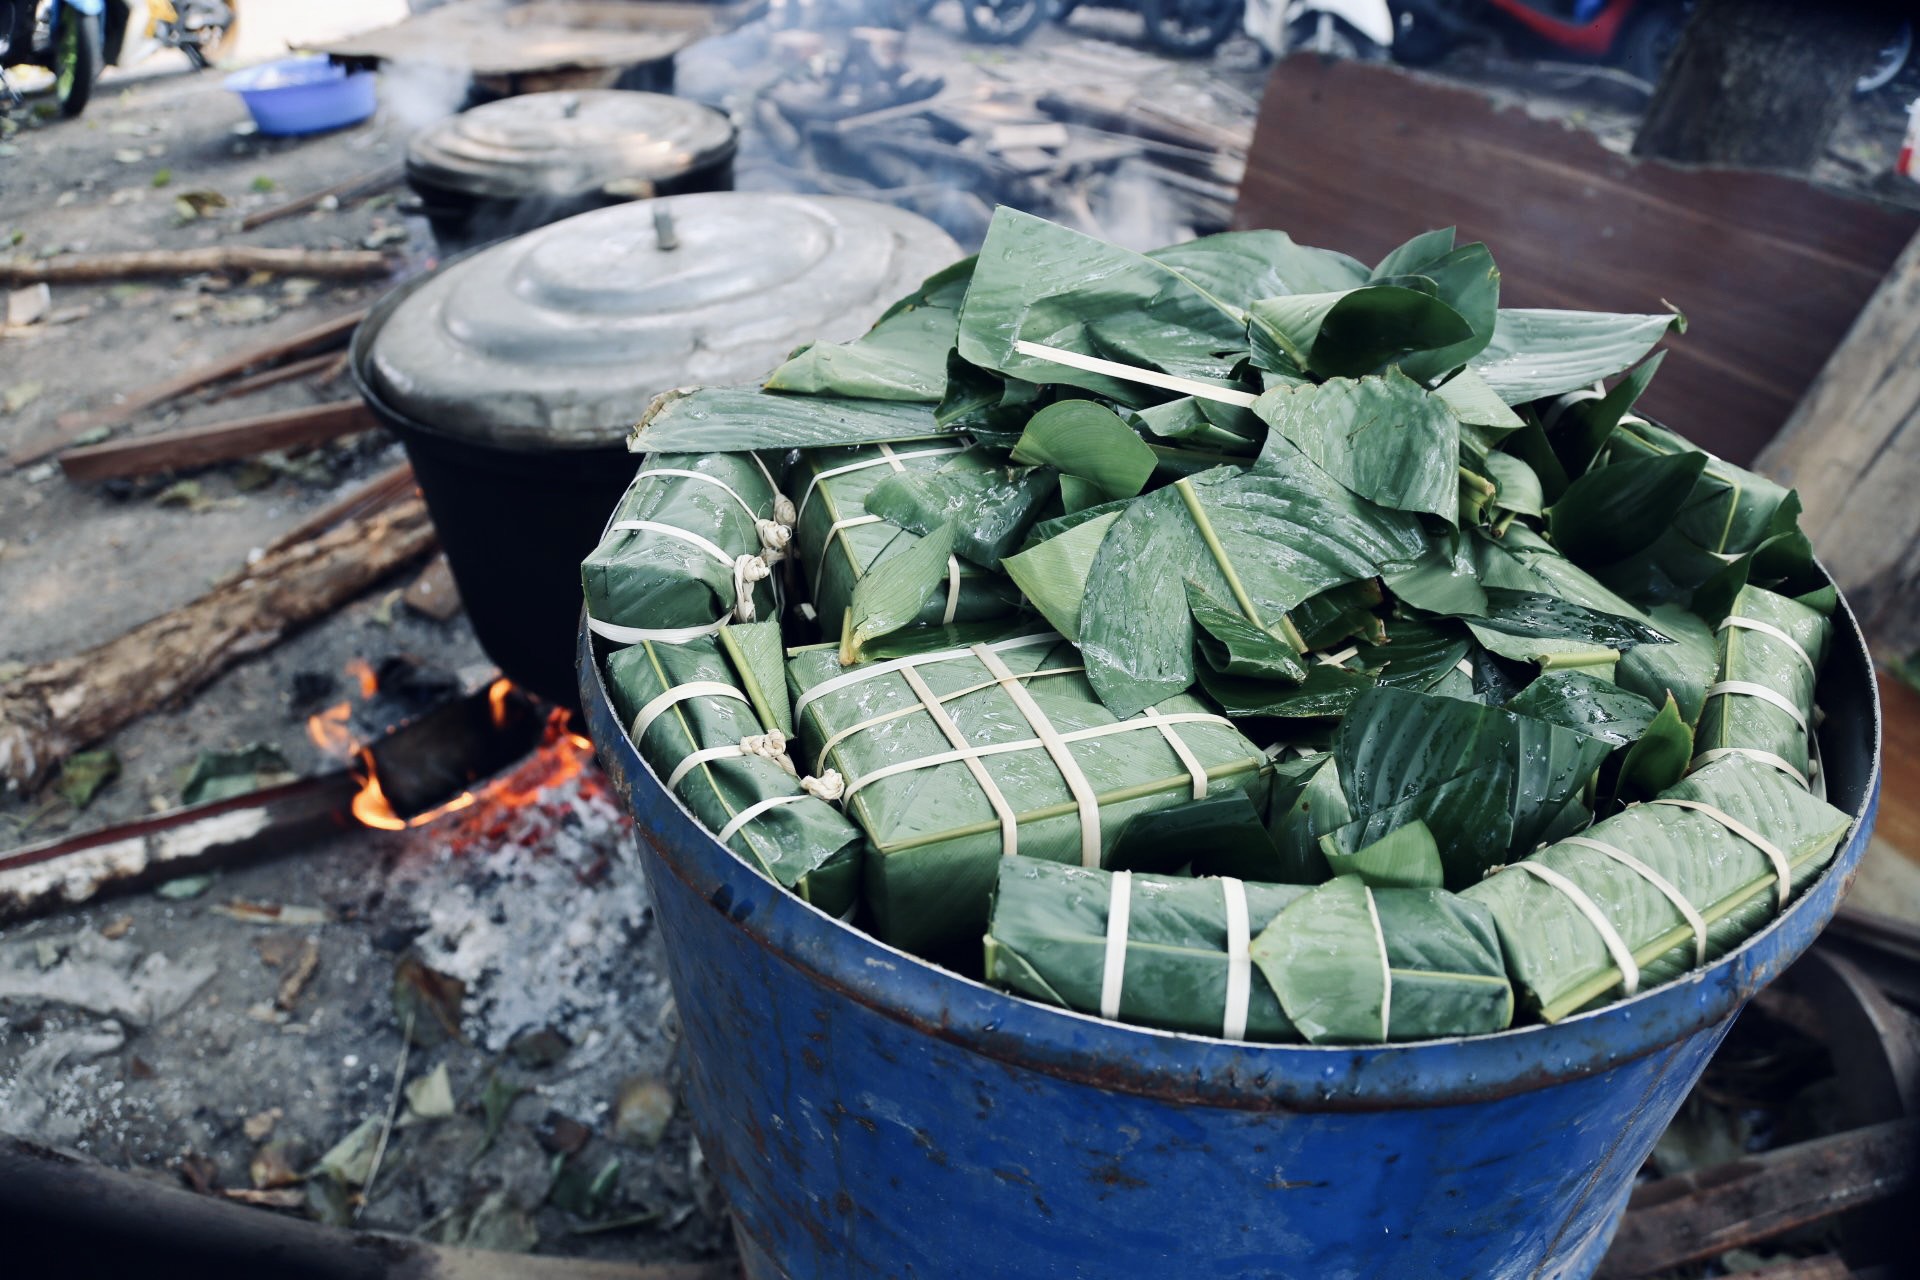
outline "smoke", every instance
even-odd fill
[[[471,86],[471,71],[466,66],[440,61],[397,61],[385,63],[381,71],[381,99],[391,119],[408,137],[459,111],[466,105]]]

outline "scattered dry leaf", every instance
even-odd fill
[[[293,1011],[300,995],[316,971],[321,956],[318,940],[310,936],[281,983],[275,1000],[278,1007],[289,1012]]]
[[[292,1158],[291,1140],[282,1139],[266,1144],[255,1153],[249,1164],[249,1177],[254,1187],[262,1189],[293,1186],[304,1179]]]
[[[227,903],[217,904],[211,908],[212,912],[247,923],[299,927],[313,927],[333,922],[331,914],[325,908],[250,901],[236,898]]]
[[[278,1121],[283,1115],[282,1109],[276,1107],[252,1114],[243,1123],[243,1132],[250,1141],[259,1142],[265,1139],[273,1130]]]
[[[433,1120],[446,1118],[454,1114],[455,1106],[446,1065],[442,1063],[431,1072],[408,1083],[405,1088],[405,1097],[410,1114],[422,1120]]]
[[[110,940],[117,940],[125,936],[131,929],[134,923],[132,915],[123,915],[107,923],[99,931],[102,936]]]
[[[459,1038],[466,983],[428,967],[416,952],[409,951],[397,961],[392,989],[393,1005],[401,1026],[411,1026],[411,1041],[416,1047],[429,1048]]]

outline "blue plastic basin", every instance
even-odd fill
[[[824,914],[764,879],[715,840],[639,758],[613,710],[584,626],[576,656],[590,737],[637,821],[639,864],[650,884],[686,1042],[687,1099],[696,1134],[730,1201],[749,1277],[1082,1278],[1089,1280],[1574,1280],[1592,1275],[1608,1245],[1636,1173],[1745,1003],[1799,956],[1831,918],[1868,842],[1879,790],[1879,714],[1871,664],[1857,624],[1843,602],[1820,690],[1829,799],[1856,819],[1836,862],[1779,917],[1733,952],[1680,979],[1555,1025],[1383,1048],[1258,1045],[1122,1026],[1028,1002],[923,963]]]
[[[361,122],[371,116],[377,107],[376,76],[368,71],[350,72],[322,55],[309,55],[268,62],[236,72],[224,81],[225,87],[239,94],[262,134],[292,136],[333,130]]]

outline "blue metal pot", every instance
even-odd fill
[[[1829,798],[1857,820],[1833,867],[1768,928],[1708,968],[1587,1015],[1487,1036],[1378,1048],[1258,1046],[1120,1026],[1027,1002],[930,966],[819,912],[753,872],[708,834],[639,758],[613,712],[584,629],[578,654],[589,731],[635,818],[686,1041],[688,1102],[697,1135],[731,1202],[749,1276],[772,1277],[1297,1277],[1303,1279],[1587,1277],[1600,1262],[1641,1165],[1744,1004],[1802,953],[1831,918],[1866,846],[1879,794],[1879,709],[1870,661],[1856,622],[1843,603],[1821,692]]]

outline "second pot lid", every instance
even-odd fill
[[[417,135],[408,146],[408,175],[450,189],[490,198],[571,197],[599,191],[611,184],[642,188],[633,194],[646,194],[643,184],[679,176],[731,158],[738,133],[726,115],[707,106],[667,95],[621,90],[588,90],[536,93],[506,98],[454,115]]]
[[[655,395],[678,386],[757,383],[805,341],[850,341],[929,275],[961,257],[956,243],[931,221],[885,204],[843,197],[730,192],[691,194],[627,203],[572,217],[463,258],[413,288],[367,338],[363,378],[391,408],[436,432],[511,449],[617,447]],[[675,247],[662,248],[655,211],[670,214]]]

